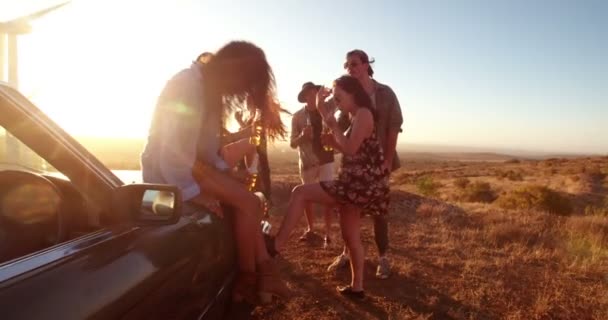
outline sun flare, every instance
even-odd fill
[[[188,47],[189,43],[177,40],[184,27],[180,21],[184,20],[175,6],[166,3],[146,5],[145,10],[133,3],[122,3],[110,1],[96,4],[92,2],[76,2],[34,23],[34,32],[20,38],[20,90],[70,133],[79,136],[145,137],[156,97],[167,79],[180,68],[187,66],[196,49]]]

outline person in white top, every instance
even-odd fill
[[[226,214],[234,214],[234,218],[229,220],[233,229],[237,251],[238,270],[232,296],[236,302],[257,303],[259,297],[263,303],[273,296],[287,296],[289,292],[279,276],[277,266],[266,250],[260,226],[263,208],[259,198],[229,174],[230,164],[220,154],[223,121],[235,105],[241,105],[249,96],[260,111],[263,124],[270,138],[283,138],[286,134],[286,129],[280,118],[280,106],[277,102],[272,70],[262,49],[248,42],[232,41],[212,55],[196,61],[169,80],[158,99],[149,132],[147,144],[141,156],[142,173],[144,182],[173,184],[181,189],[185,208],[205,207],[222,219],[224,213],[219,204],[231,209]],[[192,209],[191,215],[201,211]]]
[[[304,184],[322,181],[331,181],[334,177],[334,152],[331,150],[326,150],[321,142],[321,134],[324,126],[320,115],[317,109],[316,98],[316,94],[321,87],[311,82],[305,82],[298,96],[298,101],[306,104],[302,108],[295,113],[292,118],[290,147],[299,149],[299,170],[302,183]],[[308,203],[305,209],[305,215],[307,220],[308,228],[300,238],[300,241],[309,241],[314,234],[314,213],[312,209],[312,203]],[[335,208],[328,206],[323,206],[325,224],[324,247],[327,248],[330,244],[330,231],[333,212]]]

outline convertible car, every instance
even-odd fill
[[[182,216],[181,193],[173,186],[146,184],[125,184],[100,162],[16,90],[0,83],[0,319],[221,319],[225,311],[235,271],[235,248],[228,222],[204,211]]]

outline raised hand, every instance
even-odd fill
[[[201,194],[190,200],[193,203],[199,206],[203,207],[207,209],[220,218],[223,218],[224,214],[220,204],[219,200],[213,198],[206,195]]]
[[[321,137],[321,144],[324,146],[335,148],[338,146],[335,138],[334,134],[330,132],[326,132],[328,133],[322,133],[320,139]]]
[[[309,125],[305,127],[302,132],[302,136],[306,138],[308,140],[312,140],[313,136],[313,131],[312,126]]]
[[[331,89],[325,87],[321,87],[318,91],[316,96],[317,108],[322,118],[325,119],[329,114],[330,113],[326,105],[325,101],[331,94]]]

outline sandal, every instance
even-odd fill
[[[346,286],[338,286],[336,289],[340,294],[346,297],[359,300],[363,300],[365,298],[365,294],[364,290],[358,291],[354,291],[350,285]]]

